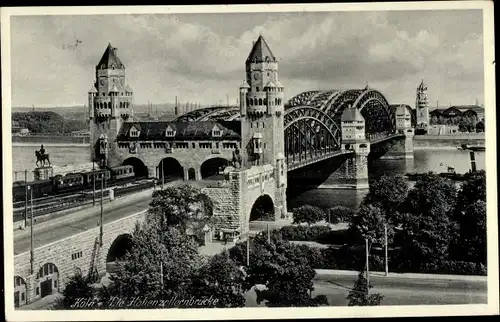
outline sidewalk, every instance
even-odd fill
[[[62,294],[60,293],[54,293],[52,294],[47,296],[41,299],[39,299],[29,304],[28,304],[15,309],[17,310],[46,310],[50,309],[55,305],[58,298],[62,298]]]
[[[412,279],[417,279],[428,280],[432,279],[439,280],[445,280],[468,281],[487,282],[487,276],[467,275],[455,275],[433,274],[411,273],[399,273],[389,272],[387,277],[393,278]],[[357,271],[337,270],[321,269],[315,269],[318,276],[356,276],[360,273]],[[383,278],[386,277],[384,272],[369,271],[370,277],[379,277]]]

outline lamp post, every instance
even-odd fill
[[[369,253],[368,240],[369,239],[365,238],[366,257],[366,272],[367,286],[367,290],[369,290],[369,284]]]
[[[33,218],[33,192],[32,194],[33,189],[30,187],[27,188],[30,190],[30,205],[31,203],[30,212],[30,262],[31,274],[33,274],[34,270],[34,256],[33,237],[33,227],[34,223]]]
[[[25,226],[26,228],[27,223],[28,209],[27,211],[28,205],[28,191],[29,187],[27,183],[27,169],[25,169],[25,212],[24,216],[25,222]]]
[[[103,244],[103,195],[104,181],[102,177],[101,180],[101,191],[100,210],[100,246],[104,245]]]
[[[95,201],[96,203],[95,198],[95,163],[93,160],[93,168],[92,172],[93,184],[93,206],[95,206]]]
[[[385,241],[385,276],[388,276],[388,247],[387,224],[384,225]]]

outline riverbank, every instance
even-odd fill
[[[455,149],[459,147],[463,144],[472,145],[485,145],[485,137],[484,133],[473,134],[472,132],[468,134],[446,135],[418,135],[414,136],[413,143],[414,149]]]

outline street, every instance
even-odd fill
[[[100,205],[98,199],[95,207],[76,212],[72,214],[46,222],[34,226],[34,237],[33,241],[35,249],[36,248],[72,235],[97,227],[100,216]],[[103,206],[103,219],[104,224],[147,209],[151,200],[151,190],[116,199],[112,202],[108,203]],[[26,230],[20,231],[14,231],[14,254],[19,254],[30,250],[30,230],[28,226]]]
[[[474,276],[469,280],[459,276],[455,276],[448,278],[437,279],[430,276],[426,278],[423,276],[418,278],[412,277],[393,277],[389,275],[388,277],[382,276],[370,276],[370,283],[373,287],[369,293],[379,293],[384,296],[380,305],[432,305],[455,304],[487,304],[487,285],[486,278],[474,280]],[[322,294],[326,295],[331,306],[347,306],[348,302],[346,298],[357,277],[355,274],[346,274],[344,275],[317,275],[314,282],[314,287],[313,296]],[[252,290],[247,293],[247,307],[266,306],[263,304],[257,306],[255,291]]]

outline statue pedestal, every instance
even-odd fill
[[[49,166],[45,167],[35,168],[34,171],[33,170],[35,180],[46,180],[51,178],[52,176],[53,178],[53,168],[52,166]]]

